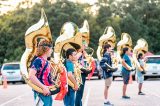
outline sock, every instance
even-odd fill
[[[109,101],[106,99],[103,101],[106,103]]]

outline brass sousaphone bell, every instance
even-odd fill
[[[122,55],[123,48],[128,47],[131,51],[132,49],[132,41],[131,36],[127,33],[122,33],[121,35],[121,39],[117,44],[117,56],[120,63],[122,63],[122,59],[121,55]],[[130,70],[134,71],[132,66],[131,68],[130,66],[126,64],[129,70]],[[132,62],[133,65],[134,62],[132,58],[130,58]]]
[[[55,44],[54,51],[54,55],[56,62],[62,62],[62,64],[65,58],[65,54],[67,49],[72,48],[76,50],[81,48],[82,46],[82,36],[80,32],[79,33],[79,29],[78,27],[75,23],[71,22],[66,22],[62,27],[60,32],[60,36],[56,39]],[[77,81],[77,85],[80,86],[82,84],[81,75],[80,68],[79,70],[76,66],[74,72],[74,73],[76,81]],[[68,84],[73,88],[74,88],[74,84],[68,79]]]
[[[40,93],[44,93],[43,92],[42,88],[39,87],[30,81],[29,77],[28,73],[29,75],[29,70],[31,63],[33,60],[36,54],[37,46],[38,43],[40,39],[44,39],[48,41],[48,42],[52,42],[52,38],[50,30],[48,23],[47,18],[43,9],[41,11],[41,18],[38,23],[37,23],[33,25],[29,28],[28,29],[25,34],[25,44],[26,48],[24,53],[23,54],[21,58],[20,67],[21,73],[26,83],[34,90]],[[51,86],[50,85],[49,89],[51,93],[51,94],[55,94],[59,92],[59,87],[55,85]]]
[[[85,67],[82,67],[82,71],[83,69],[85,73],[90,73],[92,69],[91,65],[94,60],[94,58],[92,56],[94,52],[94,49],[88,46],[89,45],[90,37],[89,25],[87,20],[84,20],[84,22],[82,28],[80,28],[80,31],[82,35],[82,42],[84,49],[86,53],[85,54],[85,58],[87,63],[86,63]],[[85,69],[88,67],[89,67],[89,69]]]
[[[115,47],[116,39],[116,35],[114,30],[111,26],[107,26],[103,34],[99,39],[99,45],[97,51],[97,56],[99,60],[101,60],[103,55],[103,48],[105,44],[110,44],[113,49]],[[109,70],[114,72],[117,71],[117,68],[115,68],[111,66],[106,63],[105,63],[108,69],[111,69]]]
[[[135,64],[139,71],[146,71],[142,69],[137,59],[139,54],[142,53],[144,55],[147,51],[148,53],[148,44],[146,40],[142,38],[138,39],[137,43],[133,50],[133,59],[135,63]]]

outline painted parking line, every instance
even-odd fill
[[[30,93],[26,93],[22,95],[21,95],[9,100],[10,101],[5,102],[2,104],[0,104],[0,106],[4,106],[9,103],[21,98],[24,96],[28,95]]]
[[[88,104],[89,97],[91,89],[89,86],[88,91],[86,97],[86,98],[83,105],[85,106],[89,105]]]

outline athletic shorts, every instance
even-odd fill
[[[106,87],[111,86],[112,81],[112,77],[108,77],[110,78],[106,78],[105,81],[105,86],[108,86]]]
[[[126,72],[123,72],[122,70],[122,76],[124,84],[128,84],[129,83],[130,73]]]
[[[137,82],[139,83],[143,83],[144,79],[144,75],[139,71],[137,71],[136,74]]]

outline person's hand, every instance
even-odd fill
[[[113,72],[116,72],[118,69],[116,66],[113,70]]]
[[[111,72],[115,72],[119,69],[115,67],[111,69],[106,70],[109,72],[110,71]]]
[[[76,92],[78,89],[78,85],[77,84],[73,86],[75,87],[73,88]]]
[[[144,62],[148,61],[148,60],[147,56],[145,59],[144,57]]]
[[[146,71],[142,70],[144,71],[141,71],[142,74],[146,74]]]
[[[90,67],[89,65],[87,68],[88,71],[91,71],[92,69],[91,65]]]
[[[50,92],[48,87],[46,86],[44,86],[42,90],[43,90],[43,95],[47,96],[50,95]]]
[[[136,69],[132,67],[130,70],[131,71],[135,71]]]

